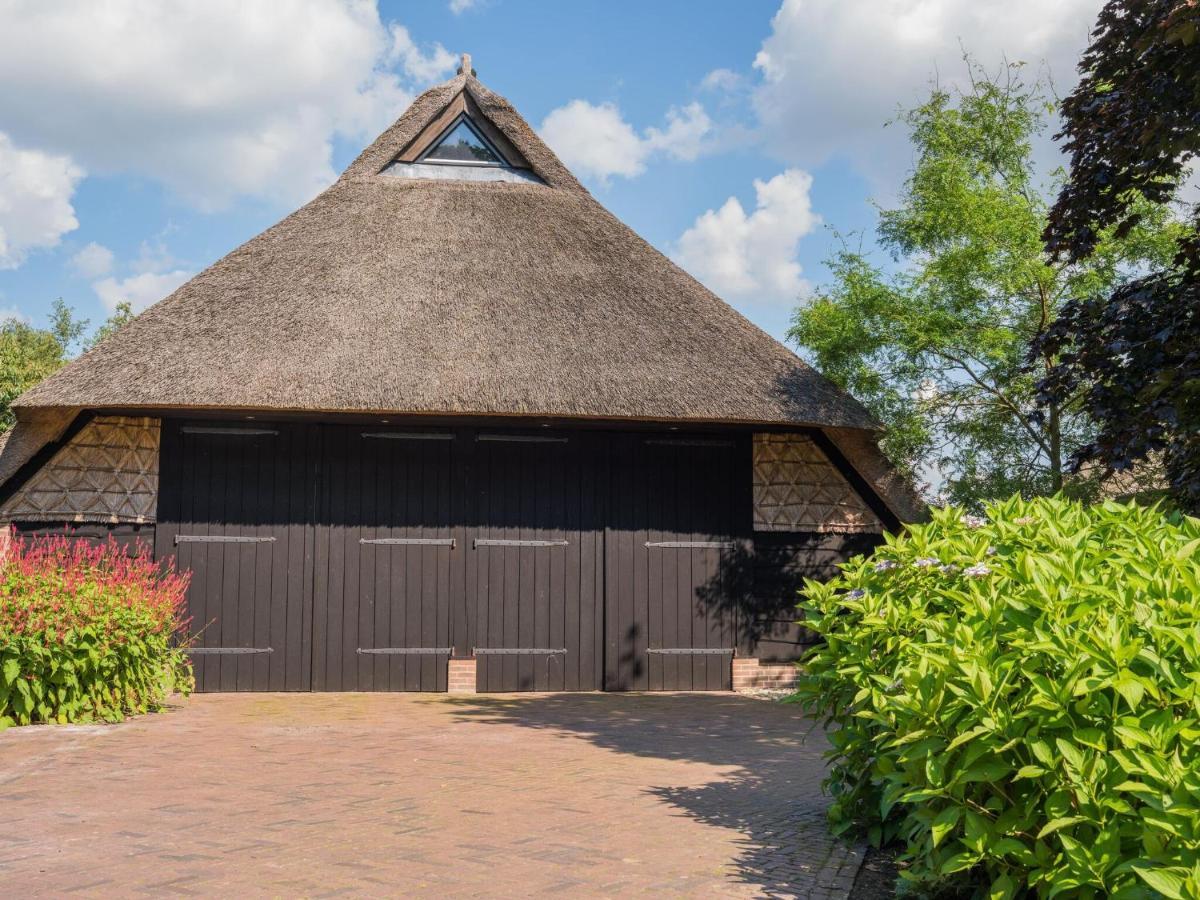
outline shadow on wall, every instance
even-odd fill
[[[730,767],[729,773],[700,786],[653,786],[645,792],[681,813],[707,825],[737,832],[740,852],[730,876],[764,896],[792,896],[827,879],[848,859],[850,851],[829,836],[824,816],[828,801],[820,787],[825,771],[822,756],[828,745],[822,732],[793,705],[722,694],[553,694],[527,697],[508,695],[447,698],[459,720],[531,728],[577,737],[616,753]]]
[[[719,573],[696,589],[696,610],[699,615],[706,610],[716,613],[723,622],[735,624],[741,649],[752,650],[762,662],[790,662],[800,657],[806,647],[817,640],[816,636],[802,627],[798,608],[805,579],[825,580],[836,574],[838,561],[869,551],[880,541],[879,535],[756,532],[753,543],[739,542],[733,549],[723,552]]]

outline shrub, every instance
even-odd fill
[[[920,890],[964,890],[980,896],[1200,896],[1200,520],[1114,502],[1089,508],[1059,498],[1024,501],[1017,498],[988,507],[983,519],[952,509],[937,511],[932,522],[888,539],[871,557],[853,559],[830,584],[806,583],[806,625],[826,638],[805,661],[798,699],[831,725],[831,823],[839,833],[862,828],[876,844],[902,840],[905,875]]]
[[[171,691],[189,692],[192,683],[190,662],[174,643],[184,624],[181,614],[188,577],[154,563],[143,547],[130,556],[112,540],[100,545],[58,537],[14,540],[0,567],[0,728],[16,723],[111,721],[156,708]]]

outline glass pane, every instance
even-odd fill
[[[425,155],[424,160],[435,161],[466,162],[470,163],[494,165],[504,165],[503,161],[492,151],[463,119],[431,150]]]

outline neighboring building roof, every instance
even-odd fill
[[[876,425],[862,406],[690,277],[600,206],[507,102],[466,73],[426,92],[320,196],[210,267],[92,350],[18,399],[17,409],[68,407],[102,409],[225,408],[298,411],[518,415],[717,422],[744,422],[870,428]],[[454,103],[480,124],[478,134],[526,176],[508,180],[441,179],[380,174],[441,124],[452,128]]]

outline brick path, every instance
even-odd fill
[[[846,897],[861,858],[861,852],[833,841],[824,830],[820,756],[825,741],[793,707],[730,695],[525,695],[460,697],[386,694],[244,695],[198,695],[180,708],[117,726],[14,728],[0,734],[0,883],[6,896],[63,895],[383,896],[396,894],[442,896],[616,895]]]

